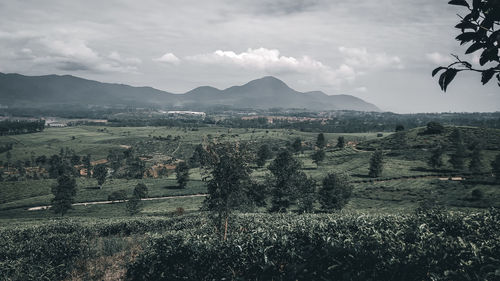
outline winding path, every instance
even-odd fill
[[[168,199],[187,198],[200,197],[204,197],[208,195],[206,194],[194,194],[190,195],[182,195],[172,196],[156,197],[144,198],[140,200],[142,201],[163,200]],[[81,206],[94,205],[103,204],[120,203],[128,201],[129,200],[121,200],[111,201],[107,200],[109,201],[101,201],[81,202],[72,204],[72,206]],[[44,210],[49,208],[52,206],[50,205],[46,205],[44,206],[40,206],[28,208],[27,210],[30,211]]]

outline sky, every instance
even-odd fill
[[[437,66],[450,64],[452,53],[474,62],[478,60],[478,54],[464,56],[466,48],[453,39],[460,32],[452,27],[459,22],[457,15],[466,13],[461,7],[448,5],[444,0],[226,0],[107,0],[44,0],[0,1],[0,72],[30,75],[67,74],[105,82],[152,87],[174,93],[183,93],[196,87],[208,85],[223,89],[269,75],[277,77],[298,91],[320,90],[330,95],[349,94],[373,103],[383,110],[401,113],[424,112],[472,112],[500,110],[500,88],[493,79],[488,85],[482,86],[478,73],[459,73],[445,94],[440,90],[436,78],[431,78],[431,71]]]

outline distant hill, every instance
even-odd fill
[[[365,150],[369,150],[382,149],[386,150],[399,149],[401,145],[401,133],[406,140],[405,147],[409,149],[432,149],[440,145],[448,149],[453,149],[454,145],[451,140],[451,136],[454,130],[457,129],[461,132],[464,142],[468,148],[472,147],[475,143],[480,143],[483,148],[489,150],[500,150],[500,129],[460,126],[445,126],[443,133],[437,134],[426,134],[426,128],[424,127],[417,128],[394,134],[392,134],[382,138],[366,141],[359,144],[357,148]]]
[[[227,106],[235,108],[303,108],[311,110],[345,110],[368,111],[381,111],[375,106],[351,95],[327,95],[321,91],[308,92],[304,93],[296,91],[277,78],[269,76],[251,81],[241,86],[235,86],[222,90],[206,86],[196,88],[183,94],[175,94],[148,87],[136,87],[120,84],[103,83],[67,75],[26,76],[18,74],[6,74],[0,73],[0,104],[18,107],[42,107],[54,105],[76,104],[110,106],[144,106],[153,105],[167,107],[206,109],[215,106]]]

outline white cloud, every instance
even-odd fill
[[[426,59],[434,64],[439,65],[447,65],[453,62],[451,56],[445,55],[443,55],[437,52],[432,52],[434,53],[427,53],[426,55]]]
[[[363,87],[358,87],[353,90],[356,92],[364,93],[368,91],[367,87],[361,86]]]
[[[349,48],[341,46],[342,47],[337,48],[344,57],[344,63],[352,67],[363,69],[369,69],[392,68],[400,69],[404,68],[401,59],[397,56],[391,56],[384,53],[369,53],[366,48]]]
[[[121,56],[118,52],[114,51],[107,56],[103,55],[91,48],[85,40],[74,38],[65,34],[56,33],[45,36],[37,36],[27,33],[20,33],[10,34],[3,32],[0,36],[6,39],[7,43],[7,50],[11,49],[9,60],[29,62],[33,66],[39,66],[43,68],[51,68],[56,70],[71,71],[108,72],[133,73],[137,72],[137,66],[141,63],[140,59]]]
[[[180,59],[172,53],[167,53],[165,54],[159,58],[153,59],[153,61],[168,63],[174,64],[178,64],[180,63]]]
[[[200,54],[186,57],[186,60],[200,63],[211,64],[219,64],[236,65],[245,68],[262,70],[272,74],[289,73],[298,73],[312,76],[315,80],[319,79],[321,82],[336,85],[346,81],[352,81],[356,74],[353,68],[347,65],[343,64],[336,69],[322,63],[308,56],[303,56],[299,58],[281,55],[279,50],[263,48],[253,49],[249,48],[246,52],[236,53],[233,51],[228,51],[218,50],[212,53],[206,54]]]

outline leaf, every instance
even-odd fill
[[[465,54],[469,54],[474,52],[482,48],[483,48],[484,44],[479,42],[477,42],[473,43],[466,51]]]
[[[445,67],[438,67],[432,71],[432,77],[433,77],[440,71],[444,69],[448,69]]]
[[[439,84],[441,88],[445,93],[446,91],[446,90],[451,81],[454,79],[458,71],[457,69],[449,68],[442,74],[441,75],[439,79]]]
[[[462,33],[464,29],[470,29],[477,30],[477,26],[469,21],[467,21],[463,20],[463,21],[455,26],[455,28],[462,29]]]
[[[461,44],[463,44],[467,42],[471,41],[477,38],[477,36],[476,32],[464,32],[456,37],[456,40],[461,41]]]
[[[485,50],[484,50],[480,57],[480,59],[479,61],[481,66],[482,66],[488,62],[491,61],[498,61],[499,57],[498,56],[498,48],[497,48],[494,46]]]
[[[491,68],[482,72],[482,77],[481,81],[483,85],[484,85],[489,82],[495,73],[495,68]]]
[[[453,5],[465,6],[465,7],[469,8],[469,4],[464,0],[452,0],[448,2],[448,4]]]

